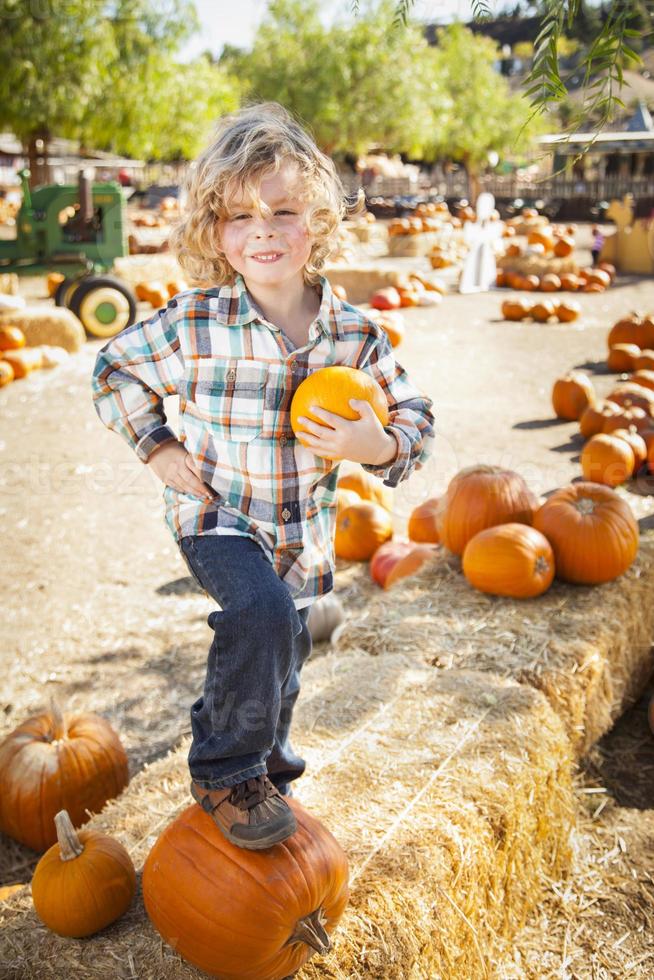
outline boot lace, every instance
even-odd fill
[[[265,776],[256,777],[248,779],[236,785],[229,798],[230,802],[242,809],[250,809],[262,802],[270,795],[266,782]]]

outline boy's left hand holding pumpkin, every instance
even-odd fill
[[[311,411],[323,424],[315,422],[305,416],[299,416],[298,421],[306,431],[298,437],[301,444],[310,449],[321,458],[338,460],[345,459],[363,464],[380,465],[391,462],[398,454],[398,444],[394,436],[385,431],[368,401],[355,399],[351,399],[349,403],[352,409],[359,413],[359,419],[349,420],[317,406],[312,406]]]

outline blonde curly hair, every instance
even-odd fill
[[[270,208],[258,197],[261,178],[275,173],[289,160],[297,163],[302,198],[305,202],[307,226],[312,243],[309,259],[303,271],[304,281],[309,284],[318,284],[323,266],[336,244],[338,229],[345,214],[358,214],[365,209],[365,195],[361,188],[354,203],[349,203],[333,161],[319,149],[310,135],[279,102],[265,102],[247,105],[221,118],[211,143],[190,166],[185,184],[187,202],[185,213],[171,233],[170,246],[183,270],[194,285],[221,285],[233,282],[235,271],[220,248],[218,223],[227,216],[228,197],[237,192],[256,203],[263,215],[270,216]]]

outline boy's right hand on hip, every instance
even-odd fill
[[[209,500],[215,499],[216,493],[201,479],[201,473],[194,462],[191,455],[179,441],[165,443],[154,450],[147,460],[147,464],[154,473],[167,485],[181,492],[186,493]]]

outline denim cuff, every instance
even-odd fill
[[[233,787],[246,780],[267,773],[267,768],[265,763],[255,765],[243,770],[238,771],[229,776],[214,780],[208,780],[196,777],[191,773],[192,778],[198,787],[208,790],[212,790]]]

